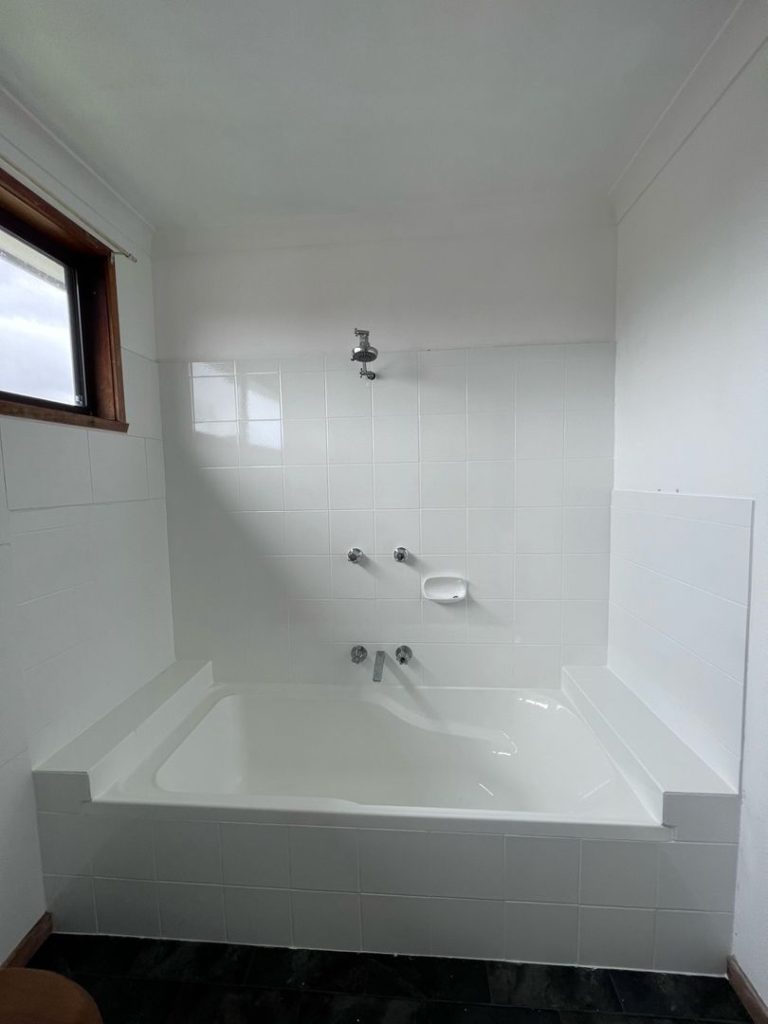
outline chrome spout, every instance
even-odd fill
[[[382,682],[383,669],[385,658],[385,652],[381,650],[376,651],[373,675],[373,682]]]

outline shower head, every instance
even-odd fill
[[[352,361],[357,361],[364,364],[360,371],[360,376],[371,380],[375,379],[375,374],[371,371],[367,370],[365,364],[375,361],[378,355],[378,350],[369,343],[369,331],[355,328],[354,332],[355,336],[359,340],[353,349],[351,357]]]

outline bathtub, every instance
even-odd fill
[[[503,830],[505,822],[517,820],[645,826],[657,825],[589,728],[559,690],[439,689],[409,691],[387,685],[349,692],[348,686],[214,687],[136,770],[105,794],[105,800],[236,808],[275,813],[341,821],[381,818],[485,820]]]
[[[300,947],[721,973],[730,947],[739,797],[673,736],[607,668],[564,669],[562,689],[410,688],[392,683],[360,686],[226,685],[214,682],[210,664],[178,662],[34,770],[47,904],[61,930]]]

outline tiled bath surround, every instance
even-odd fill
[[[333,355],[221,362],[168,362],[161,365],[176,643],[180,656],[213,658],[217,679],[291,679],[298,682],[358,680],[369,675],[371,665],[350,666],[347,648],[353,643],[388,647],[410,642],[416,657],[402,677],[432,685],[558,685],[561,663],[603,663],[607,629],[609,505],[612,476],[613,346],[606,344],[570,344],[381,354],[374,366],[375,382],[362,382],[343,345]],[[455,573],[469,578],[469,600],[447,608],[421,599],[421,576],[433,572]],[[362,566],[349,563],[344,553],[355,545],[367,554]],[[391,550],[401,544],[412,553],[406,564],[395,564]]]
[[[191,821],[178,814],[165,819],[135,806],[129,813],[106,807],[69,805],[72,813],[41,812],[39,819],[48,900],[60,930],[212,940],[258,944],[501,959],[722,974],[730,944],[736,844],[662,840],[660,831],[643,840],[586,839],[575,836],[534,836],[263,825],[199,815]]]

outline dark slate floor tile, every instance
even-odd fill
[[[432,1003],[429,1007],[427,1019],[428,1024],[560,1024],[560,1018],[557,1012],[553,1011],[514,1007],[450,1004],[452,1003]],[[602,1018],[593,1018],[595,1022],[602,1021]]]
[[[363,954],[326,951],[261,947],[252,950],[246,977],[246,984],[259,987],[314,990],[321,992],[354,993],[361,994],[365,992],[365,975],[367,957]]]
[[[29,967],[50,970],[66,976],[81,974],[113,975],[118,976],[127,974],[132,963],[146,940],[119,937],[54,934],[48,938],[29,963]]]
[[[174,982],[84,975],[74,979],[92,995],[100,1011],[104,1024],[167,1024],[168,1018],[179,991],[179,985]]]
[[[410,998],[434,1001],[440,1000],[459,1003],[486,1003],[490,1001],[485,961],[453,959],[448,958],[371,955],[367,959],[365,990],[366,994],[392,998]]]
[[[170,1014],[164,1024],[250,1024],[257,1021],[266,1024],[300,1024],[299,1005],[300,995],[296,992],[231,986],[184,984],[179,987],[179,992]]]
[[[559,1014],[561,1024],[681,1024],[681,1018],[667,1018],[651,1016],[641,1016],[605,1014],[596,1015],[591,1013],[564,1011]],[[702,1024],[702,1022],[694,1020],[686,1020],[684,1024]]]
[[[336,994],[311,992],[301,994],[300,1011],[300,1024],[432,1024],[427,1017],[427,1006],[423,1002],[412,1000],[378,998],[361,995]]]
[[[252,954],[251,947],[217,943],[192,942],[171,940],[147,940],[140,949],[130,965],[129,972],[131,977],[193,982],[208,984],[237,985],[244,983]]]
[[[661,1017],[685,1018],[706,1021],[750,1021],[749,1017],[727,980],[723,978],[627,971],[611,971],[611,977],[620,1001],[621,1008],[625,1014],[647,1015]]]
[[[487,964],[490,1000],[494,1004],[541,1009],[601,1012],[620,1011],[621,1007],[612,983],[609,971],[560,966],[503,963],[497,962]]]

